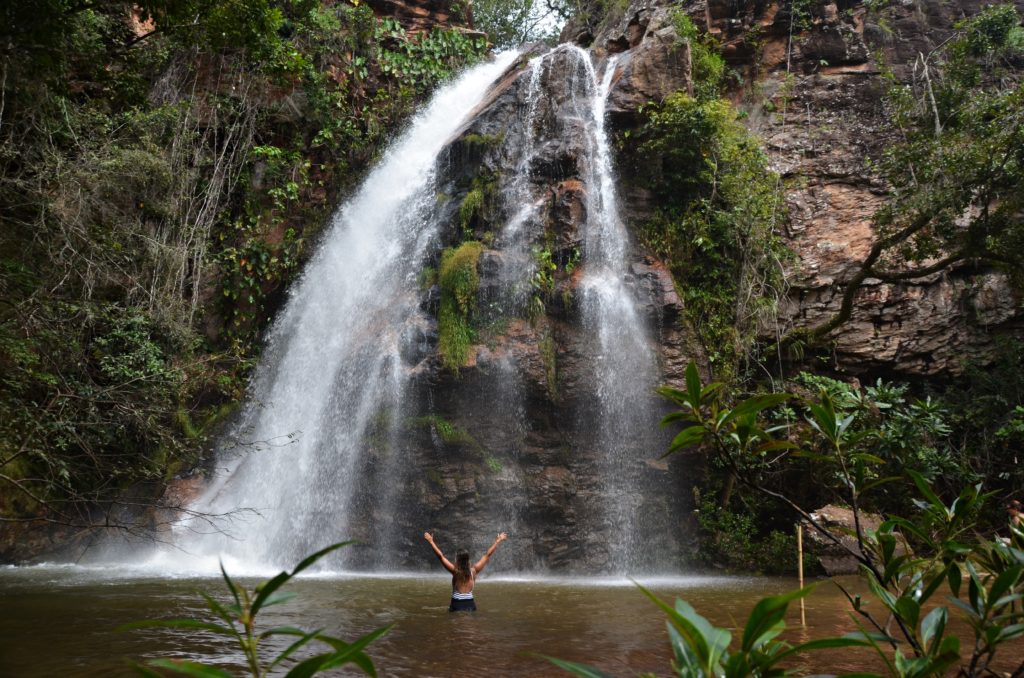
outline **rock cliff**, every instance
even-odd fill
[[[592,185],[585,180],[593,158],[587,120],[592,93],[580,50],[560,49],[546,55],[540,65],[525,55],[501,80],[442,155],[438,168],[439,218],[445,226],[440,249],[468,239],[485,244],[478,263],[477,334],[466,361],[456,372],[445,367],[438,352],[438,300],[443,293],[436,285],[422,291],[420,319],[409,331],[409,349],[405,357],[415,383],[408,399],[413,410],[396,453],[406,459],[400,509],[392,517],[375,513],[373,491],[368,488],[362,521],[366,528],[394,518],[395,549],[417,563],[422,525],[436,526],[443,541],[482,548],[495,530],[506,529],[514,536],[503,548],[502,562],[511,568],[585,572],[674,569],[687,551],[690,471],[683,462],[657,462],[668,442],[656,424],[665,409],[650,390],[630,404],[632,434],[620,437],[619,461],[609,461],[599,433],[610,424],[598,415],[601,386],[595,379],[594,363],[602,360],[593,332],[582,317],[580,283],[587,264],[580,261]],[[627,282],[649,331],[647,340],[658,361],[658,383],[675,378],[698,349],[677,321],[681,304],[666,268],[640,251],[631,252]],[[612,115],[634,115],[638,102],[687,86],[687,55],[664,30],[643,46],[644,60],[627,51],[620,62],[620,83],[611,99]],[[375,466],[383,469],[386,444],[369,455],[361,472],[373,478]],[[621,510],[632,514],[628,535],[611,515]]]
[[[789,292],[780,307],[779,327],[764,328],[766,338],[794,327],[812,327],[831,317],[839,308],[843,286],[873,242],[872,215],[886,198],[886,187],[871,167],[893,135],[881,97],[886,87],[880,64],[890,67],[898,79],[908,82],[915,78],[914,62],[949,38],[955,22],[979,12],[985,4],[971,0],[947,3],[930,0],[884,4],[850,1],[807,3],[708,1],[683,3],[682,10],[720,39],[728,64],[739,72],[743,83],[732,92],[735,103],[747,113],[746,125],[761,137],[774,169],[781,174],[790,215],[784,238],[797,257],[788,269]],[[1004,274],[964,265],[912,282],[891,285],[869,278],[857,296],[853,317],[830,335],[834,364],[840,371],[883,374],[902,378],[945,377],[959,373],[967,361],[990,361],[1003,335],[1019,336],[1024,328],[1021,291],[1013,288]],[[611,54],[629,45],[633,62],[651,51],[644,46],[660,44],[657,18],[666,10],[657,2],[636,2],[617,20],[595,29],[573,25],[564,34]],[[640,220],[648,210],[640,194],[628,210]],[[628,130],[630,101],[623,111],[609,106]]]
[[[645,548],[661,555],[632,564],[653,569],[687,557],[690,486],[700,469],[679,459],[655,463],[666,441],[649,435],[630,451],[632,461],[614,472],[630,478],[626,485],[615,485],[596,453],[592,407],[597,394],[586,367],[596,358],[577,306],[579,275],[567,265],[579,251],[581,226],[587,218],[586,139],[572,91],[578,78],[571,60],[555,53],[542,73],[539,99],[525,58],[512,68],[448,150],[439,170],[447,246],[469,236],[486,243],[479,265],[481,307],[495,309],[509,270],[530,268],[529,249],[506,240],[495,230],[514,216],[512,204],[486,204],[467,221],[459,210],[484,179],[504,191],[523,145],[534,144],[523,199],[540,205],[525,242],[547,248],[554,266],[552,289],[541,314],[494,312],[458,375],[444,369],[436,355],[438,288],[424,292],[415,367],[420,415],[407,440],[409,506],[425,507],[414,518],[399,518],[401,534],[413,534],[416,521],[459,526],[449,537],[467,545],[501,525],[518,533],[507,556],[516,566],[588,571],[616,569],[609,543],[617,526],[601,519],[600,494],[632,504]],[[788,3],[711,1],[684,4],[684,11],[720,38],[728,61],[745,83],[731,94],[781,177],[790,214],[784,238],[796,256],[787,272],[790,288],[779,309],[782,329],[815,325],[837,311],[842,286],[872,242],[872,215],[886,198],[886,186],[870,169],[891,135],[882,101],[881,58],[902,78],[913,78],[912,60],[945,40],[956,20],[977,12],[981,3],[901,3],[877,9],[855,1],[809,5],[798,18]],[[836,369],[901,378],[946,377],[957,373],[967,360],[990,360],[1002,335],[1022,332],[1021,296],[1000,273],[962,266],[912,283],[893,285],[870,279],[859,293],[853,318],[831,335]],[[619,136],[637,128],[641,106],[679,90],[692,90],[689,47],[675,34],[670,3],[643,0],[596,26],[571,23],[562,37],[591,48],[599,68],[615,59],[607,110],[608,122]],[[630,285],[651,330],[662,382],[676,382],[690,358],[702,362],[703,352],[683,321],[673,281],[665,266],[637,248],[630,253]],[[650,212],[649,193],[635,188],[623,196],[625,222],[635,228]],[[661,406],[652,401],[636,403],[636,417],[652,428]],[[539,121],[536,140],[524,124],[531,115]],[[415,543],[402,543],[399,551],[415,553]],[[627,485],[644,491],[623,494]]]

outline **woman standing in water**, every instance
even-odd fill
[[[436,544],[431,534],[427,532],[424,536],[445,569],[452,573],[452,596],[449,612],[462,611],[475,611],[476,607],[473,595],[475,578],[485,566],[501,542],[507,539],[507,534],[503,532],[498,535],[495,541],[475,565],[470,566],[468,551],[457,551],[455,565],[446,559],[442,552]]]

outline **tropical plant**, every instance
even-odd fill
[[[840,638],[826,638],[793,645],[778,637],[786,629],[785,616],[789,603],[804,597],[813,590],[813,586],[777,596],[763,598],[756,604],[748,617],[739,644],[735,644],[729,629],[715,627],[686,602],[677,599],[673,608],[648,590],[638,584],[638,588],[668,616],[667,627],[674,658],[673,671],[678,678],[740,678],[746,676],[785,676],[790,674],[780,663],[800,653],[847,647],[863,647],[870,644],[860,633]],[[611,678],[609,674],[587,665],[546,657],[555,665],[583,678]]]
[[[863,598],[843,590],[860,622],[864,639],[871,642],[894,676],[935,676],[958,664],[961,675],[983,676],[1000,645],[1024,635],[1024,532],[1010,524],[1008,540],[988,539],[975,533],[975,519],[992,494],[982,492],[980,484],[966,487],[950,504],[943,502],[922,474],[910,468],[902,469],[916,491],[914,520],[890,516],[875,530],[866,527],[861,515],[865,497],[881,486],[900,480],[901,475],[887,474],[886,461],[861,445],[877,432],[852,428],[855,416],[836,408],[832,394],[823,389],[817,401],[806,401],[804,424],[787,427],[769,425],[762,413],[793,398],[784,392],[755,395],[729,408],[722,383],[702,384],[695,363],[686,369],[686,389],[660,388],[659,392],[681,408],[665,417],[663,424],[682,422],[684,427],[671,444],[669,454],[702,444],[744,482],[786,504],[825,539],[848,552],[859,564],[873,595],[889,619],[881,619]],[[854,512],[853,546],[782,492],[762,486],[745,471],[747,458],[771,450],[810,459],[816,466],[815,478],[834,479],[837,491]],[[944,587],[951,595],[954,606],[964,611],[975,635],[970,652],[961,652],[961,640],[947,632],[948,609],[940,604],[924,615],[925,608]],[[967,583],[966,600],[960,599],[963,580]],[[1023,663],[1016,675],[1024,675]]]
[[[916,678],[945,675],[950,669],[967,678],[993,675],[993,661],[1000,649],[1024,636],[1024,531],[1013,522],[1007,527],[1009,536],[992,538],[977,534],[976,519],[994,493],[983,492],[980,484],[968,485],[949,502],[942,500],[924,476],[909,467],[887,476],[886,461],[862,446],[874,433],[853,428],[854,416],[835,406],[834,397],[824,388],[817,399],[803,402],[804,418],[788,425],[773,425],[765,412],[794,398],[786,393],[757,394],[730,406],[723,383],[702,383],[695,363],[687,366],[684,389],[664,387],[658,391],[680,408],[663,419],[663,424],[683,424],[667,455],[699,446],[732,471],[740,482],[789,506],[809,527],[857,561],[871,595],[857,595],[834,581],[847,598],[859,632],[842,638],[822,638],[820,647],[840,647],[839,643],[871,646],[880,657],[889,676]],[[678,603],[670,618],[677,676],[719,677],[788,675],[777,663],[791,654],[788,648],[753,642],[762,635],[748,632],[781,603],[761,601],[751,614],[740,650],[730,652],[727,633],[700,622],[690,606]],[[760,456],[767,452],[812,462],[814,477],[831,486],[851,509],[855,520],[852,530],[834,530],[780,491],[764,486],[751,470]],[[912,519],[888,515],[875,530],[867,526],[863,513],[864,499],[883,485],[907,480],[917,512]],[[974,637],[961,638],[950,627],[951,610],[961,613]],[[560,666],[585,677],[606,675],[589,667],[557,661]],[[1007,676],[1024,677],[1024,661]],[[783,598],[783,603],[805,594],[801,590]]]
[[[355,542],[347,541],[331,545],[305,558],[290,572],[283,571],[269,580],[259,583],[251,590],[232,580],[221,564],[221,573],[232,599],[224,604],[205,592],[201,593],[210,612],[218,621],[190,619],[150,620],[122,625],[119,630],[159,627],[211,633],[233,639],[245,657],[247,673],[254,678],[263,678],[275,670],[283,670],[296,652],[314,641],[326,645],[331,649],[293,663],[284,678],[303,678],[352,663],[366,675],[377,676],[373,661],[362,651],[372,642],[389,631],[392,625],[381,627],[350,643],[324,634],[320,629],[309,631],[287,626],[270,628],[257,633],[256,618],[263,609],[291,600],[297,594],[277,592],[283,585],[324,556]],[[145,665],[133,664],[139,676],[160,677],[159,669],[199,678],[230,678],[231,674],[222,669],[191,660],[158,658],[148,661]],[[293,642],[270,659],[260,649],[260,642],[280,636],[296,638]]]

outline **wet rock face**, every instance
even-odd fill
[[[594,89],[579,52],[564,48],[546,57],[539,71],[525,57],[506,74],[443,153],[438,164],[438,212],[444,225],[439,249],[470,238],[486,243],[476,268],[480,278],[475,342],[458,374],[443,368],[436,352],[438,288],[421,292],[420,315],[405,332],[413,341],[403,357],[414,382],[406,397],[410,410],[396,426],[397,450],[372,449],[362,461],[368,481],[361,537],[381,542],[381,520],[391,525],[383,532],[395,535],[388,552],[408,554],[403,566],[422,567],[420,533],[433,528],[442,547],[483,551],[499,530],[511,535],[498,554],[503,569],[541,569],[566,572],[624,571],[624,564],[612,546],[632,537],[606,516],[608,504],[629,506],[636,517],[635,530],[643,546],[628,557],[641,570],[673,570],[687,557],[692,473],[683,462],[655,462],[669,442],[657,424],[666,407],[654,396],[634,404],[634,415],[643,434],[621,451],[624,459],[610,463],[601,444],[594,362],[601,360],[594,329],[584,323],[579,285],[587,263],[582,253],[591,189],[586,178],[596,142],[587,128]],[[682,306],[666,267],[636,251],[624,275],[663,371],[658,380],[671,380],[693,356],[693,343],[677,323]],[[657,75],[653,68],[670,55],[665,27],[639,32],[635,25],[632,49],[620,53],[616,69],[618,102],[639,101],[660,86],[666,93],[687,82],[681,73]],[[385,454],[400,455],[401,508],[387,516],[373,512],[373,476],[389,467]],[[533,285],[538,248],[548,252],[555,267],[548,288]],[[483,189],[485,205],[469,224],[459,215],[469,194]],[[631,52],[640,48],[654,60],[633,60]]]
[[[593,363],[601,358],[580,309],[581,260],[591,187],[585,182],[593,141],[588,134],[584,75],[577,55],[564,47],[535,72],[526,56],[510,69],[443,152],[437,169],[438,215],[445,227],[436,251],[469,238],[485,243],[477,268],[480,279],[475,343],[457,375],[443,368],[437,354],[438,287],[421,291],[420,315],[408,327],[409,346],[401,358],[414,384],[405,397],[413,409],[391,425],[393,445],[373,445],[362,461],[367,479],[398,467],[402,507],[387,516],[374,511],[374,482],[367,484],[362,540],[388,543],[388,552],[407,554],[399,565],[417,567],[428,554],[418,535],[432,528],[443,548],[481,552],[501,529],[512,535],[498,554],[503,568],[587,572],[623,569],[608,545],[622,536],[617,525],[603,517],[607,501],[632,506],[643,547],[640,569],[670,569],[685,560],[691,534],[689,497],[701,467],[695,458],[655,462],[668,443],[653,436],[637,444],[624,463],[611,468],[601,453]],[[807,28],[795,30],[785,2],[714,2],[688,4],[688,12],[722,38],[730,64],[756,80],[760,99],[746,105],[749,126],[763,137],[770,160],[786,181],[790,221],[785,236],[799,259],[790,269],[791,293],[782,303],[784,321],[795,326],[816,324],[839,308],[840,285],[872,244],[872,217],[887,191],[866,163],[888,143],[880,74],[870,54],[881,48],[900,75],[903,62],[943,41],[959,10],[928,0],[917,11],[899,6],[894,20],[883,27],[852,0],[815,6]],[[965,358],[991,355],[993,335],[1019,327],[1019,304],[1004,277],[963,268],[907,286],[867,281],[853,319],[834,335],[837,358],[846,370],[926,375],[955,373]],[[622,133],[639,123],[638,107],[690,87],[690,51],[675,38],[668,2],[633,2],[620,19],[600,31],[571,26],[568,37],[591,45],[600,74],[606,59],[616,59],[606,111],[609,125]],[[680,319],[684,309],[664,264],[634,250],[625,278],[655,349],[662,382],[679,385],[686,364],[703,353]],[[636,228],[653,207],[641,186],[621,195],[623,221]],[[546,249],[557,268],[547,289],[533,286],[536,247]],[[637,402],[636,416],[655,432],[661,403]],[[473,192],[483,205],[467,223],[459,212]],[[635,492],[612,489],[612,477],[626,477]],[[514,233],[505,227],[525,214]]]

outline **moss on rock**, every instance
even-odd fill
[[[477,294],[480,282],[477,267],[483,248],[482,242],[469,241],[456,248],[449,248],[443,252],[438,273],[438,281],[441,291],[441,297],[438,318],[439,339],[438,348],[444,366],[455,372],[466,362],[475,334],[472,324],[477,305]]]

